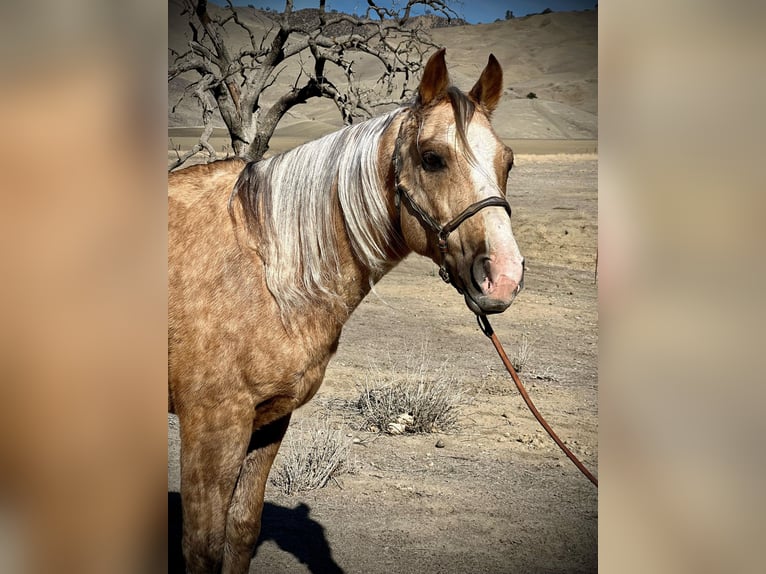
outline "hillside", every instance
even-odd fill
[[[506,139],[596,140],[598,136],[597,11],[542,14],[487,24],[446,26],[446,21],[431,18],[432,35],[436,43],[447,48],[447,60],[453,83],[466,90],[475,82],[491,51],[497,57],[504,70],[505,91],[493,122],[500,136]],[[329,101],[312,100],[307,104],[293,108],[280,123],[275,136],[296,140],[317,137],[341,127],[342,123],[335,106]],[[180,77],[168,84],[169,107],[168,124],[176,138],[185,132],[174,128],[201,126],[200,109],[194,98],[189,95],[172,111],[190,80]],[[178,51],[184,51],[191,33],[177,6],[171,1],[169,19],[169,47]],[[291,83],[298,71],[297,62],[291,62],[271,90],[261,100],[268,106]],[[239,18],[266,33],[274,26],[269,13],[242,7]],[[376,74],[373,61],[357,58],[357,78],[362,83],[375,80]],[[242,29],[231,27],[231,41],[235,50],[249,41]],[[316,17],[315,10],[300,10],[295,17],[308,24]],[[224,128],[223,122],[217,117],[214,125]],[[526,96],[531,92],[538,96],[532,100]]]

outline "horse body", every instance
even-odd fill
[[[520,288],[523,263],[510,230],[509,218],[502,210],[488,209],[466,221],[445,244],[451,248],[445,253],[413,212],[398,204],[394,188],[405,185],[414,190],[435,190],[426,199],[435,219],[445,221],[455,215],[455,201],[467,205],[504,187],[512,156],[491,131],[488,119],[502,88],[493,58],[470,95],[449,96],[443,49],[428,62],[419,91],[418,104],[347,129],[256,165],[233,159],[187,169],[169,176],[169,410],[179,416],[181,432],[181,490],[184,518],[183,552],[188,572],[246,572],[258,536],[267,476],[293,412],[316,394],[337,345],[344,322],[376,282],[412,250],[440,262],[451,270],[453,284],[465,294],[468,305],[476,312],[504,310]],[[453,140],[468,148],[468,167],[457,169],[460,144],[450,145]],[[460,106],[474,106],[485,113],[467,114]],[[399,171],[391,161],[397,153]],[[328,171],[330,161],[341,165]]]

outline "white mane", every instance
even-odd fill
[[[242,172],[232,195],[238,195],[251,230],[260,225],[258,250],[265,263],[267,286],[284,313],[319,300],[337,300],[337,294],[332,292],[333,281],[341,272],[337,237],[337,200],[340,204],[341,217],[356,257],[374,276],[380,275],[395,235],[385,203],[385,191],[379,183],[378,168],[379,144],[383,133],[400,109],[362,123],[350,126],[282,154],[257,163],[250,163]]]

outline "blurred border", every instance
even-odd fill
[[[166,289],[166,82],[167,8],[157,2],[33,1],[4,4],[0,10],[0,167],[3,208],[0,212],[3,277],[0,300],[1,351],[0,417],[0,571],[105,573],[163,571],[166,567],[166,469]]]
[[[43,0],[3,6],[0,18],[0,102],[2,197],[0,228],[3,267],[0,343],[0,571],[117,572],[165,570],[166,396],[166,6],[149,1],[61,3]],[[600,566],[604,572],[763,572],[760,544],[764,525],[763,375],[759,373],[764,319],[762,136],[764,127],[763,3],[686,2],[608,2],[599,7],[601,405],[600,438]]]
[[[763,25],[765,12],[762,2],[609,2],[599,6],[599,71],[600,165],[599,184],[601,361],[600,370],[600,566],[604,572],[763,572],[765,563],[759,545],[764,529],[763,469],[764,393],[758,361],[763,353],[764,285],[763,226],[764,186],[760,168],[764,126]]]

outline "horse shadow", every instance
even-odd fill
[[[343,574],[343,571],[333,558],[331,549],[322,525],[310,517],[310,507],[303,502],[294,508],[289,508],[266,502],[263,509],[261,533],[252,556],[257,556],[258,550],[263,543],[270,540],[276,543],[281,550],[291,554],[307,567],[312,574]],[[182,511],[180,494],[176,492],[168,492],[168,572],[182,574],[186,571],[181,546],[182,536]]]

